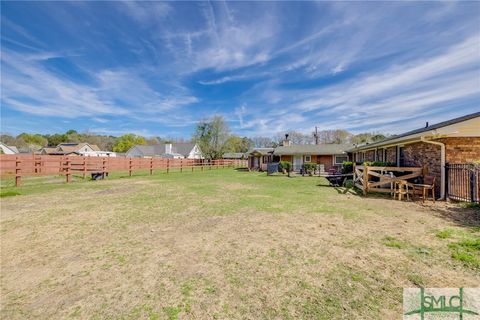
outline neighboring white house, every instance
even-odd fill
[[[46,147],[41,149],[40,152],[41,154],[50,155],[70,155],[70,154],[83,156],[94,157],[116,157],[116,153],[109,151],[104,151],[100,150],[98,146],[93,144],[83,143],[62,143],[55,147]]]
[[[0,147],[1,153],[6,154],[15,154],[19,153],[18,149],[14,146],[8,146],[1,142],[0,143]]]
[[[149,145],[136,145],[128,150],[125,157],[148,157],[178,158],[199,159],[204,159],[203,154],[200,148],[197,144],[191,143],[161,143],[163,144]]]

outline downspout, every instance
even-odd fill
[[[438,200],[444,200],[445,196],[445,144],[437,141],[426,140],[424,136],[422,136],[420,141],[431,144],[438,145],[441,147],[441,186],[440,199]]]

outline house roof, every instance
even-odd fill
[[[8,146],[1,142],[0,143],[2,146],[2,147],[7,149],[14,153],[19,153],[19,152],[16,146]]]
[[[153,145],[137,145],[133,147],[136,148],[145,156],[159,156],[165,154],[166,149],[164,143]],[[179,154],[187,157],[195,146],[195,143],[172,143],[172,154]]]
[[[266,155],[271,154],[274,150],[274,148],[255,148],[248,152],[248,154],[254,154]]]
[[[45,153],[48,153],[46,154],[54,152],[58,149],[55,147],[45,147],[40,151],[45,151]]]
[[[392,136],[388,138],[378,142],[365,144],[352,149],[352,151],[356,151],[389,144],[394,141],[400,142],[403,140],[409,140],[412,136],[419,135],[423,133],[431,131],[451,125],[472,119],[480,117],[480,112],[476,112],[471,114],[449,120],[432,125],[427,126],[400,134]]]
[[[311,144],[307,144],[305,145],[298,145],[282,146],[278,146],[274,151],[274,155],[324,155],[345,154],[348,150],[352,148],[352,145],[346,144],[321,144],[317,145]]]
[[[85,143],[62,143],[57,146],[57,151],[72,152],[78,151],[80,149],[86,146],[87,145],[91,147],[94,151],[100,151],[99,147],[98,146],[93,144],[89,144],[84,142]]]
[[[224,159],[241,159],[246,155],[243,153],[224,153],[223,156]]]
[[[188,156],[192,150],[195,146],[195,144],[193,143],[172,143],[172,153],[176,153],[180,154],[184,156]]]

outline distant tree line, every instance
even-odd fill
[[[0,134],[0,141],[7,145],[15,146],[22,152],[31,152],[36,151],[44,147],[55,147],[62,143],[79,143],[84,142],[97,145],[101,150],[108,151],[125,152],[134,145],[139,144],[157,144],[163,141],[160,137],[155,137],[147,138],[133,134],[127,134],[117,137],[110,135],[100,135],[89,132],[83,133],[79,133],[74,130],[70,130],[62,134],[32,134],[24,133],[14,136],[7,134]]]
[[[97,145],[102,150],[120,152],[125,152],[135,145],[148,145],[162,143],[186,142],[183,138],[169,137],[164,138],[158,137],[145,137],[130,133],[118,137],[110,135],[101,135],[89,132],[81,133],[74,130],[70,130],[62,134],[33,134],[23,133],[16,136],[5,134],[0,134],[0,141],[7,145],[14,145],[22,152],[32,152],[48,146],[53,148],[61,143],[77,143],[84,142]],[[277,134],[271,137],[261,136],[248,137],[232,134],[228,124],[222,116],[215,116],[210,119],[198,121],[191,141],[199,144],[204,154],[207,159],[217,159],[222,157],[225,152],[244,153],[252,148],[277,147],[285,138],[285,134]],[[342,143],[359,144],[369,142],[373,142],[385,139],[386,135],[379,133],[367,133],[353,134],[345,130],[338,129],[336,130],[322,130],[317,133],[317,138],[314,133],[307,134],[295,131],[289,131],[289,140],[294,144],[314,144],[317,139],[319,144]]]
[[[356,134],[353,134],[348,131],[341,129],[335,129],[333,130],[322,130],[317,132],[317,138],[315,138],[315,132],[307,134],[295,131],[288,131],[289,136],[288,139],[294,144],[315,144],[317,139],[319,144],[360,144],[369,142],[369,143],[382,140],[388,137],[388,135],[376,132],[368,132]],[[285,134],[277,134],[276,141],[283,141],[285,138]]]
[[[212,119],[202,120],[197,124],[192,140],[199,144],[206,158],[211,159],[218,159],[226,152],[247,152],[250,148],[273,147],[278,146],[285,138],[285,134],[278,134],[274,137],[257,136],[249,138],[231,134],[228,124],[222,116],[214,116]],[[360,144],[382,140],[389,136],[379,133],[369,132],[357,134],[353,134],[345,130],[337,129],[335,130],[322,130],[315,133],[307,134],[295,131],[289,131],[288,139],[294,144],[315,144],[317,139],[319,144]]]

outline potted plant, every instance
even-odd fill
[[[305,163],[304,163],[303,167],[305,171],[305,173],[311,176],[312,176],[316,167],[316,164],[309,162]]]
[[[292,165],[291,162],[287,161],[280,161],[279,164],[279,171],[280,171],[284,174],[288,173],[289,175],[291,170]]]

